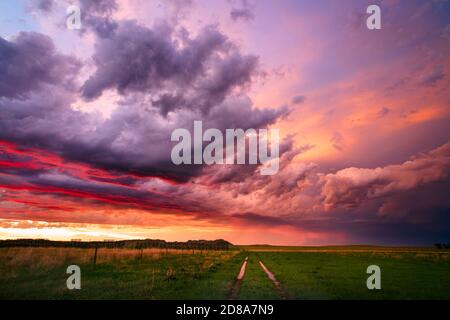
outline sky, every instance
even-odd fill
[[[450,241],[450,0],[345,0],[341,1],[191,0],[78,0],[9,0],[0,2],[0,239],[26,238],[102,240],[147,238],[183,241],[190,239],[225,239],[235,244],[312,245],[343,244],[424,245]],[[280,169],[275,175],[261,175],[261,165],[173,165],[171,133],[179,127],[192,131],[194,120],[201,120],[205,128],[280,129]],[[373,3],[381,8],[381,30],[368,30],[366,8]],[[71,4],[80,7],[82,25],[80,30],[66,28],[67,9]]]

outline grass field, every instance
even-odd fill
[[[283,297],[290,299],[450,299],[450,251],[437,251],[431,248],[400,248],[356,246],[344,247],[288,247],[246,246],[231,251],[154,249],[137,250],[133,249],[99,249],[95,266],[93,262],[94,249],[60,248],[0,248],[0,299],[228,299],[231,289],[237,285],[236,277],[245,258],[248,257],[245,275],[238,285],[238,299],[279,299]],[[72,264],[80,265],[82,284],[81,290],[67,290],[66,285],[66,267]],[[376,264],[381,268],[381,290],[368,290],[366,286],[367,266]],[[259,264],[260,259],[276,278],[280,287],[276,287]]]
[[[450,266],[449,255],[431,253],[361,252],[320,253],[316,252],[257,252],[258,256],[263,260],[266,265],[276,276],[292,299],[450,299]],[[369,265],[378,265],[381,270],[381,290],[368,290],[366,284],[367,277],[366,270]]]
[[[98,249],[97,265],[92,264],[94,249],[54,248],[5,248],[0,250],[0,299],[7,299],[225,299],[233,282],[237,270],[244,255],[238,251],[200,251],[147,249],[142,252],[142,259],[140,250],[116,249]],[[66,267],[72,264],[80,265],[83,284],[81,290],[67,290],[66,285]]]

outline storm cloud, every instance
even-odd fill
[[[66,88],[72,86],[74,78],[81,66],[80,62],[75,58],[57,53],[52,41],[48,36],[36,33],[30,33],[20,32],[12,42],[0,37],[0,97],[23,99],[32,91],[37,90],[44,90],[46,85],[58,85]]]
[[[34,146],[56,153],[69,160],[87,163],[99,168],[132,173],[144,176],[158,176],[179,181],[185,181],[201,172],[201,166],[174,166],[169,157],[172,146],[170,139],[171,132],[178,127],[192,130],[193,120],[203,119],[206,127],[223,129],[236,127],[244,129],[266,127],[288,112],[287,108],[273,109],[255,109],[245,94],[245,88],[249,85],[258,65],[258,57],[242,55],[234,44],[214,27],[204,27],[194,39],[184,32],[175,40],[168,40],[175,37],[174,30],[166,24],[158,24],[152,29],[138,25],[133,21],[120,22],[110,38],[98,37],[94,58],[96,69],[83,85],[76,81],[82,64],[75,58],[57,53],[50,38],[34,33],[22,33],[11,41],[1,39],[1,63],[0,92],[4,98],[0,102],[2,115],[0,139],[15,142],[25,146]],[[115,90],[120,96],[117,108],[107,120],[94,113],[86,113],[72,108],[72,104],[81,98],[93,100],[101,96],[105,90]],[[100,6],[94,10],[104,11],[108,10]]]
[[[351,167],[324,176],[324,185],[322,193],[326,206],[331,207],[344,206],[353,207],[358,206],[364,201],[387,197],[413,190],[419,187],[448,179],[450,171],[450,142],[426,153],[420,154],[413,158],[401,164],[375,168],[373,169]]]
[[[61,223],[146,225],[169,229],[175,239],[179,230],[200,230],[207,238],[218,231],[244,241],[280,240],[286,244],[365,241],[386,242],[412,239],[418,243],[445,235],[450,229],[449,176],[448,107],[446,39],[448,3],[436,2],[412,22],[409,18],[419,6],[412,2],[401,8],[396,4],[390,4],[385,24],[399,32],[369,33],[363,28],[334,28],[331,34],[325,28],[339,24],[351,12],[360,12],[357,4],[334,5],[332,15],[320,4],[297,9],[295,1],[265,3],[242,1],[215,2],[200,8],[200,1],[45,1],[29,1],[31,8],[26,14],[26,29],[40,32],[20,31],[24,24],[3,30],[0,39],[0,218]],[[169,140],[174,129],[184,128],[192,133],[195,120],[202,120],[203,129],[281,129],[279,172],[272,176],[260,175],[261,165],[174,165],[169,157],[175,142]],[[65,10],[69,4],[79,5],[82,13],[82,30],[65,30]],[[267,12],[283,19],[282,25],[275,20],[257,21],[256,16],[267,17]]]

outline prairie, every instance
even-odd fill
[[[450,299],[450,251],[431,248],[353,246],[301,247],[278,247],[259,245],[255,246],[239,246],[234,250],[207,250],[147,248],[143,249],[117,248],[98,248],[95,256],[95,248],[33,247],[18,247],[0,248],[0,299],[228,299],[233,291],[235,299],[363,299],[367,300],[378,299],[394,300],[399,299]],[[66,288],[67,267],[73,264],[81,267],[81,290],[70,290]],[[381,290],[367,290],[366,281],[369,276],[366,272],[368,265],[378,265],[381,270]],[[248,260],[244,276],[240,281],[235,281],[246,256]],[[276,278],[277,285],[261,267],[260,260]]]
[[[0,248],[0,299],[225,299],[233,283],[236,271],[239,267],[242,253],[238,251],[156,249],[114,249],[100,248],[97,253],[96,264],[93,264],[94,249],[64,248]],[[66,286],[66,267],[73,264],[81,267],[81,290],[68,290]]]
[[[266,265],[276,276],[290,299],[363,299],[367,300],[376,299],[394,300],[401,299],[450,299],[450,251],[437,251],[432,248],[335,247],[316,248],[290,248],[282,247],[276,248],[258,247],[252,253]],[[381,290],[367,290],[366,280],[371,275],[366,273],[369,265],[378,265],[381,270]]]

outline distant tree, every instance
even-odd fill
[[[167,242],[163,240],[155,240],[151,239],[141,240],[104,241],[53,241],[45,239],[17,239],[15,240],[0,240],[0,247],[64,247],[87,248],[132,248],[136,249],[153,248],[179,249],[206,250],[229,250],[232,244],[222,239],[212,241],[202,240],[190,240],[186,242]]]

